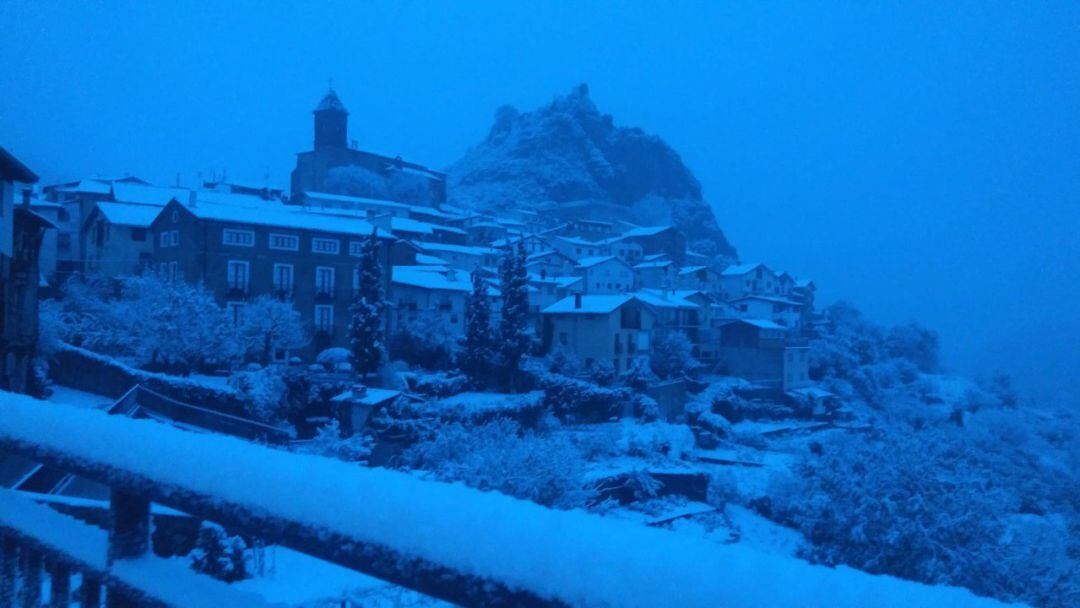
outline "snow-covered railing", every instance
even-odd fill
[[[164,425],[0,394],[0,447],[108,484],[114,491],[114,507],[128,534],[141,539],[149,500],[439,598],[465,605],[683,606],[953,606],[997,606],[960,589],[930,587],[841,568],[817,567],[789,558],[574,511],[556,511],[499,494],[473,490],[460,485],[425,481],[406,474],[268,448],[225,436],[190,433]]]
[[[197,575],[183,563],[144,555],[134,559],[108,559],[109,533],[57,512],[9,490],[0,490],[0,606],[41,606],[42,570],[46,570],[49,580],[49,605],[68,607],[72,599],[72,574],[82,575],[76,599],[82,607],[99,606],[104,587],[108,606],[208,606],[265,607],[269,604],[255,594],[241,592],[208,577]]]

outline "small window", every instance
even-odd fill
[[[349,255],[351,256],[358,257],[362,256],[364,244],[363,241],[349,241]]]
[[[274,264],[273,269],[273,274],[274,290],[281,295],[291,295],[293,288],[294,267],[290,264]]]
[[[271,233],[269,236],[269,248],[277,250],[295,251],[299,251],[299,237],[295,235],[280,234],[276,233]]]
[[[247,293],[249,282],[249,263],[246,261],[236,261],[230,260],[227,264],[227,279],[229,290],[237,290]]]
[[[254,232],[249,230],[223,229],[223,244],[232,246],[253,247],[255,240]]]
[[[179,246],[179,231],[175,230],[161,232],[159,235],[159,246],[162,248],[167,248]]]
[[[340,241],[336,239],[316,238],[312,238],[312,251],[316,253],[334,254],[338,254],[340,250]]]

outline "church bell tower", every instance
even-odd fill
[[[347,132],[348,112],[332,88],[331,88],[313,112],[314,116],[314,146],[316,150],[323,148],[347,148]]]

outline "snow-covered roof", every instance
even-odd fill
[[[757,319],[730,319],[721,323],[721,325],[726,325],[738,323],[745,323],[761,329],[772,330],[781,330],[785,331],[789,328],[769,320]]]
[[[475,392],[464,392],[428,403],[425,408],[425,413],[430,412],[445,416],[468,418],[496,413],[509,413],[540,406],[544,395],[543,391],[533,391],[528,393],[518,394]]]
[[[812,280],[808,279],[795,280],[795,287],[803,289],[809,288],[815,286]]]
[[[651,226],[634,228],[623,233],[622,237],[637,237],[652,236],[674,228],[670,225],[663,225],[661,226]]]
[[[164,206],[174,199],[186,204],[192,190],[185,188],[172,188],[117,181],[112,184],[112,192],[113,200],[117,202]]]
[[[674,265],[674,262],[670,260],[656,260],[654,261],[644,262],[637,264],[632,268],[636,269],[640,269],[661,268],[668,267]]]
[[[699,304],[686,299],[701,292],[694,290],[674,290],[652,289],[645,288],[637,291],[632,294],[640,300],[654,307],[661,308],[695,309],[700,308]]]
[[[467,293],[472,290],[471,279],[469,273],[462,271],[456,271],[436,272],[422,267],[408,266],[393,266],[392,271],[392,283],[432,290],[463,292]]]
[[[616,261],[623,263],[620,259],[614,256],[593,256],[591,257],[585,257],[578,260],[577,265],[579,268],[586,269],[611,261]]]
[[[103,201],[96,204],[97,208],[109,223],[122,226],[148,228],[164,207],[152,205],[109,202]]]
[[[694,266],[688,266],[680,269],[679,274],[682,275],[687,275],[695,273],[702,270],[707,270],[708,268],[707,266],[699,265]]]
[[[748,300],[756,300],[768,302],[776,304],[780,304],[792,306],[802,306],[802,304],[788,299],[768,296],[756,295],[750,295],[731,300],[732,303]]]
[[[645,255],[641,258],[645,261],[654,261],[669,258],[668,254],[664,253],[657,253]]]
[[[324,215],[307,212],[301,207],[287,205],[270,201],[263,201],[257,208],[199,201],[195,207],[186,206],[190,212],[200,219],[224,222],[237,223],[316,231],[355,236],[370,236],[374,227],[370,222],[357,218]],[[376,233],[383,238],[394,238],[391,234],[381,229]]]
[[[415,258],[418,265],[427,265],[434,266],[447,265],[446,261],[439,257],[421,253],[417,253]]]
[[[575,295],[569,296],[550,305],[541,312],[545,314],[608,314],[618,309],[635,298],[628,294],[610,294],[600,295],[584,294],[579,296]],[[580,308],[576,304],[578,296],[581,301]]]
[[[562,235],[554,237],[569,244],[592,247],[599,247],[603,245],[599,242],[591,241],[577,237],[561,236]]]
[[[721,274],[724,276],[740,276],[754,271],[760,267],[764,267],[767,271],[768,269],[763,263],[755,263],[751,264],[733,265],[724,269]]]
[[[332,398],[331,401],[338,402],[348,402],[359,403],[369,405],[378,405],[402,395],[401,391],[377,388],[365,387],[360,391],[360,395],[356,389],[348,390]]]
[[[500,251],[486,247],[458,245],[443,243],[437,243],[421,242],[415,244],[421,249],[425,251],[448,252],[479,256],[488,255],[498,255]]]

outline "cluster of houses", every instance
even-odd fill
[[[13,211],[14,182],[33,182],[36,178],[8,154],[0,158],[4,182],[4,231],[0,243],[5,281],[55,287],[73,272],[96,272],[111,276],[155,271],[168,279],[203,283],[223,305],[237,311],[256,296],[267,294],[291,302],[311,329],[312,341],[304,353],[277,352],[275,358],[309,357],[328,347],[345,345],[350,301],[359,282],[355,262],[372,234],[378,239],[388,304],[387,328],[392,332],[423,314],[437,314],[452,334],[464,335],[465,307],[473,271],[490,279],[492,304],[498,306],[497,268],[500,257],[520,243],[527,253],[530,307],[543,349],[566,349],[587,364],[605,361],[621,372],[671,331],[687,335],[698,360],[716,371],[792,390],[809,385],[806,338],[812,327],[815,285],[757,263],[717,268],[714,260],[688,249],[685,236],[672,226],[643,226],[523,209],[498,217],[462,208],[447,200],[446,176],[417,164],[356,149],[347,139],[347,110],[332,90],[314,110],[314,149],[299,154],[290,193],[264,185],[215,180],[190,188],[155,185],[135,177],[91,178],[26,190]],[[18,250],[12,251],[11,220],[42,242],[34,268],[18,266]],[[392,197],[383,188],[341,195],[341,168],[359,170],[360,183],[374,175],[398,185]],[[5,320],[18,298],[4,286]]]

